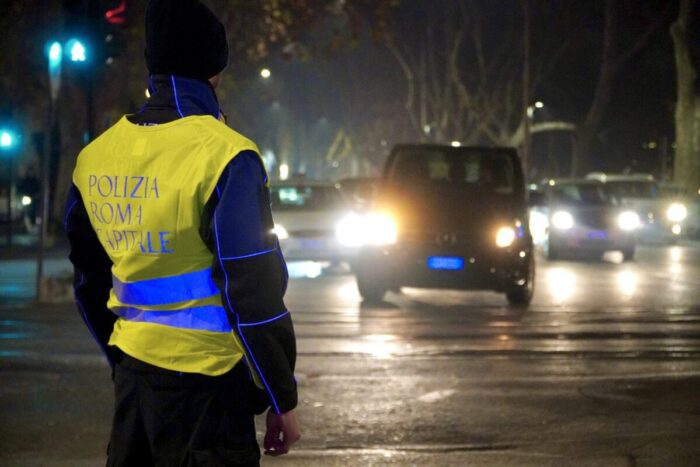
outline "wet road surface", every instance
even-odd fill
[[[539,261],[537,288],[532,306],[527,310],[508,307],[504,297],[495,293],[405,290],[400,295],[390,294],[381,306],[362,306],[350,274],[292,280],[286,299],[294,317],[298,340],[299,413],[304,435],[293,454],[279,459],[264,459],[263,465],[297,466],[320,465],[518,465],[700,465],[700,246],[686,245],[639,247],[637,261],[623,264],[614,254],[599,262]],[[0,465],[103,465],[112,403],[108,371],[71,305],[37,307],[5,306],[0,309]]]

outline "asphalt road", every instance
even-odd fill
[[[304,435],[292,455],[263,461],[263,465],[295,466],[396,465],[437,466],[492,465],[700,466],[700,246],[688,244],[672,247],[655,246],[639,248],[637,261],[622,264],[614,254],[599,262],[539,261],[536,296],[529,310],[508,308],[505,298],[495,293],[405,290],[378,307],[362,307],[352,276],[341,274],[292,280],[286,299],[294,317],[298,340],[299,414]],[[71,304],[36,307],[23,305],[17,297],[0,309],[0,466],[103,466],[111,406],[111,388],[107,369]]]

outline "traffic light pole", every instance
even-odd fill
[[[14,166],[12,157],[9,157],[8,160],[8,188],[7,205],[8,221],[7,240],[7,244],[8,250],[12,245],[12,239],[13,235],[12,226],[13,221],[12,210],[12,202],[13,180],[13,174]]]
[[[41,182],[41,219],[39,227],[39,242],[37,252],[36,287],[36,298],[39,303],[44,297],[43,291],[44,274],[43,267],[45,246],[48,233],[49,200],[50,190],[50,158],[53,132],[55,125],[55,98],[50,94],[47,122],[47,131],[44,140],[43,157],[40,176]]]

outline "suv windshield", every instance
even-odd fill
[[[481,151],[472,149],[461,151],[451,148],[417,147],[415,148],[402,148],[396,155],[388,175],[390,180],[402,183],[423,183],[450,184],[462,187],[471,187],[503,194],[510,194],[515,192],[515,172],[512,159],[509,153],[486,150]]]
[[[308,211],[331,210],[340,209],[343,205],[343,200],[338,190],[332,186],[289,185],[271,187],[271,206],[273,211]]]
[[[617,198],[606,190],[602,184],[586,184],[576,185],[572,184],[570,185],[561,185],[551,188],[551,195],[554,201],[565,204],[588,205],[619,205]]]

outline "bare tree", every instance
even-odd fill
[[[677,77],[677,100],[675,112],[676,136],[676,145],[674,168],[674,181],[694,191],[700,186],[700,97],[697,92],[698,70],[697,50],[691,48],[691,39],[698,39],[697,29],[700,18],[700,12],[696,1],[690,0],[681,0],[679,14],[671,29],[674,46]]]
[[[621,9],[621,0],[606,0],[605,7],[605,22],[600,67],[595,89],[590,105],[583,120],[578,126],[571,168],[571,176],[577,176],[587,169],[587,159],[596,138],[607,108],[612,98],[616,79],[623,68],[630,60],[638,55],[649,43],[652,36],[662,25],[667,20],[668,6],[662,14],[652,11],[647,11],[649,18],[645,27],[626,44],[621,44],[620,35],[618,31],[619,14]],[[625,7],[626,11],[640,8],[637,2],[629,2]]]

